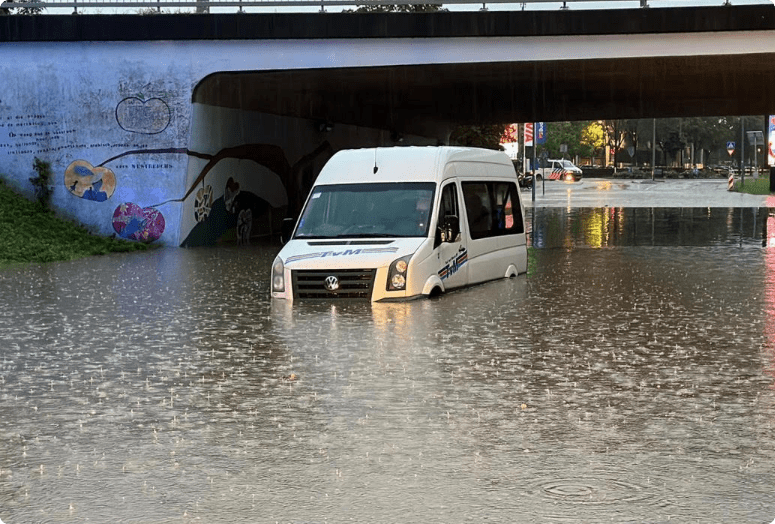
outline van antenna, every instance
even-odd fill
[[[373,174],[376,174],[379,168],[378,169],[377,162],[377,149],[375,146],[374,152],[375,150],[374,166],[373,170]]]

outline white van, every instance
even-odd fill
[[[494,279],[514,276],[527,271],[527,254],[523,207],[513,164],[505,153],[491,150],[455,147],[391,147],[340,151],[329,160],[319,175],[288,241],[275,259],[271,273],[271,292],[273,298],[293,300],[311,298],[359,298],[374,301],[397,299],[401,300],[437,294],[454,288]]]

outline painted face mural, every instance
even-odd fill
[[[114,173],[110,169],[103,167],[95,167],[85,160],[76,160],[69,165],[65,172],[64,181],[65,185],[70,192],[76,196],[89,200],[100,202],[104,201],[111,197],[115,190],[116,186],[116,178]]]
[[[148,243],[158,240],[164,231],[165,225],[165,221],[163,215],[157,209],[150,207],[141,209],[138,205],[128,202],[118,206],[114,212],[112,221],[113,227],[117,234],[123,238]]]
[[[253,218],[251,208],[241,210],[238,216],[237,227],[237,239],[239,245],[246,245],[249,243],[252,227]]]
[[[232,177],[229,177],[225,188],[224,195],[224,201],[226,209],[229,213],[234,213],[237,211],[235,203],[236,199],[240,192],[240,187],[239,183],[235,181]]]

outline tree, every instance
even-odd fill
[[[342,12],[348,13],[391,12],[401,12],[412,13],[431,12],[446,11],[441,4],[414,4],[410,5],[402,4],[382,4],[378,5],[369,5],[359,6],[354,10],[343,10]]]
[[[547,124],[547,137],[544,148],[551,158],[559,158],[564,155],[560,150],[561,145],[567,146],[567,154],[572,157],[579,156],[583,156],[588,157],[594,154],[596,147],[585,133],[590,124],[589,122],[581,121],[576,121],[572,122],[553,122]]]
[[[661,152],[654,161],[659,165],[668,165],[676,162],[683,164],[689,158],[691,146],[694,146],[694,162],[708,164],[721,162],[729,159],[725,146],[728,141],[736,142],[736,150],[740,151],[741,129],[741,119],[747,130],[762,130],[764,123],[762,117],[715,116],[713,117],[693,117],[627,120],[622,122],[626,130],[626,143],[632,146],[641,153],[639,161],[651,162],[651,155],[645,155],[645,149],[651,150],[653,137],[656,134],[656,146]],[[746,159],[751,160],[754,154],[745,137]]]
[[[616,154],[622,147],[627,136],[627,120],[609,120],[601,121],[605,132],[605,140],[606,144],[610,149],[614,167],[614,173],[616,173]]]
[[[604,129],[601,123],[597,121],[589,122],[584,128],[581,133],[580,138],[581,143],[588,147],[590,152],[589,156],[594,156],[605,147],[605,134]]]
[[[500,141],[508,124],[494,124],[492,125],[460,125],[455,127],[452,131],[450,138],[450,144],[472,147],[479,147],[498,150],[500,149]]]
[[[678,152],[685,147],[685,143],[682,138],[680,131],[671,131],[666,139],[662,143],[662,150],[666,153],[674,160]]]

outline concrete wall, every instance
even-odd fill
[[[191,103],[194,87],[207,75],[220,70],[270,69],[286,63],[285,54],[272,42],[270,52],[262,54],[263,42],[241,42],[238,50],[226,48],[223,43],[125,42],[35,42],[31,43],[0,43],[0,53],[14,58],[0,62],[0,173],[11,186],[32,198],[32,164],[36,157],[51,163],[53,174],[52,207],[61,215],[83,224],[95,233],[169,245],[195,245],[238,239],[237,224],[241,224],[241,237],[270,234],[287,213],[295,214],[325,160],[338,148],[393,144],[387,132],[334,124],[332,131],[320,133],[317,122]],[[309,65],[331,64],[331,57],[310,42]],[[437,138],[407,137],[405,144],[436,144]]]
[[[31,196],[33,188],[29,181],[35,156],[50,163],[54,174],[52,204],[59,213],[82,223],[99,235],[124,234],[138,240],[177,244],[179,239],[179,211],[171,207],[160,212],[143,209],[171,198],[178,198],[185,184],[182,177],[189,159],[178,151],[186,146],[190,132],[191,77],[184,64],[171,60],[164,70],[152,67],[129,49],[122,49],[119,44],[61,43],[2,44],[3,55],[14,59],[0,61],[0,173],[17,189]],[[148,219],[141,228],[139,218]]]

